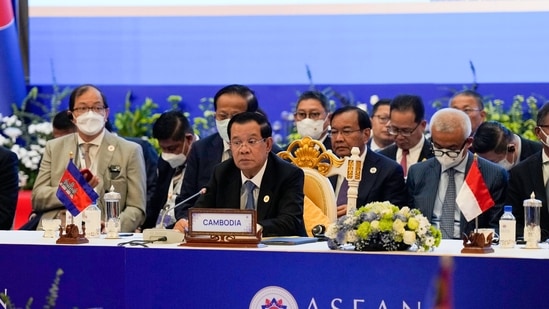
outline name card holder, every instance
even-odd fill
[[[257,228],[257,218],[255,210],[224,209],[202,208],[189,208],[189,223],[188,230],[185,235],[184,242],[179,246],[204,247],[244,247],[257,248],[261,240],[262,230]]]

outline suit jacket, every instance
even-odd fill
[[[267,166],[260,186],[257,204],[257,221],[263,228],[263,236],[280,236],[291,235],[306,236],[303,219],[303,208],[304,196],[303,192],[304,180],[304,172],[299,168],[284,161],[271,152],[268,156]],[[241,178],[241,172],[236,166],[233,160],[229,159],[215,167],[213,175],[208,184],[206,193],[198,198],[195,207],[200,208],[229,208],[240,209],[240,200],[242,183]]]
[[[403,171],[402,167],[393,160],[388,158],[368,149],[366,156],[363,163],[362,176],[358,189],[357,207],[361,207],[371,202],[381,201],[390,201],[391,203],[400,207],[408,205],[409,199],[404,180]],[[334,190],[336,187],[338,176],[333,176],[329,178]]]
[[[427,159],[434,157],[429,141],[426,139],[424,139],[424,143],[419,156],[417,162],[421,162]],[[398,147],[396,144],[392,144],[381,150],[377,152],[380,153],[396,161],[396,158]]]
[[[181,190],[176,200],[176,204],[181,202],[195,194],[207,184],[213,172],[214,167],[221,162],[223,152],[224,148],[223,141],[219,134],[215,133],[203,139],[197,141],[193,143],[187,159],[185,175],[181,186]],[[197,197],[187,202],[182,206],[175,209],[175,215],[177,220],[187,217],[187,210],[195,204]],[[274,144],[272,152],[276,153],[282,150]]]
[[[10,230],[12,227],[18,199],[19,186],[18,173],[18,167],[19,161],[17,155],[13,152],[4,147],[0,146],[0,225],[0,230]]]
[[[539,142],[534,141],[526,139],[522,137],[520,137],[521,143],[521,150],[520,161],[524,161],[525,160],[532,155],[541,151],[542,149],[542,144]]]
[[[412,165],[409,170],[408,177],[406,182],[411,200],[410,207],[419,209],[425,217],[432,221],[434,206],[438,191],[439,183],[441,176],[441,166],[436,158],[432,158],[425,161]],[[507,172],[499,166],[480,157],[477,157],[479,168],[495,205],[484,213],[478,216],[478,223],[480,228],[492,228],[499,229],[499,219],[503,211],[503,205],[505,201],[505,194],[507,187]],[[460,236],[464,233],[469,234],[475,227],[475,219],[468,223],[462,214],[460,224]],[[470,151],[469,153],[466,165],[465,175],[470,169],[474,156]],[[456,194],[459,193],[460,188],[456,188]]]
[[[166,204],[168,196],[169,188],[171,184],[172,179],[176,169],[171,167],[171,165],[160,157],[158,159],[158,165],[157,172],[158,176],[158,180],[156,184],[156,188],[151,198],[147,204],[146,215],[146,219],[142,226],[143,229],[148,228],[154,228],[161,210]]]
[[[542,241],[549,238],[549,212],[543,176],[542,155],[541,151],[520,162],[509,171],[509,186],[507,193],[506,204],[513,206],[513,213],[516,219],[516,232],[517,236],[523,236],[524,228],[524,212],[523,201],[530,198],[532,192],[534,192],[536,198],[542,202],[542,207],[540,211],[540,224]]]
[[[100,182],[94,189],[100,195],[97,205],[105,213],[103,198],[104,193],[113,185],[115,191],[121,194],[120,206],[121,210],[121,232],[133,232],[143,221],[145,217],[146,191],[146,178],[143,154],[140,146],[106,131],[97,153],[97,172]],[[33,211],[45,212],[42,218],[54,218],[62,205],[56,195],[59,182],[69,162],[69,153],[73,152],[75,158],[79,158],[79,151],[77,133],[73,133],[47,142],[41,163],[39,173],[35,182],[32,194]],[[119,167],[119,172],[112,171],[110,167]],[[78,165],[78,159],[74,163]]]

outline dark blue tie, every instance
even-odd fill
[[[255,203],[253,193],[253,191],[255,188],[256,187],[254,183],[249,180],[246,180],[244,184],[247,192],[246,193],[247,196],[246,205],[245,209],[250,210],[254,210],[255,208]]]

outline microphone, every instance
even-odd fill
[[[207,190],[205,187],[198,191],[198,192],[184,200],[170,207],[166,208],[161,218],[160,223],[161,227],[146,229],[143,232],[143,240],[148,241],[154,241],[164,243],[178,243],[182,242],[185,234],[177,230],[171,229],[166,229],[161,225],[164,221],[166,214],[170,211],[182,205],[200,195],[205,194]],[[166,238],[166,240],[162,241],[159,239]]]
[[[324,225],[320,224],[315,226],[314,226],[311,231],[314,237],[318,239],[318,241],[326,241],[329,239],[325,236],[326,228]]]

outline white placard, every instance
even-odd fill
[[[229,213],[193,212],[191,216],[192,233],[203,233],[253,233],[253,215],[248,212],[246,213]]]

